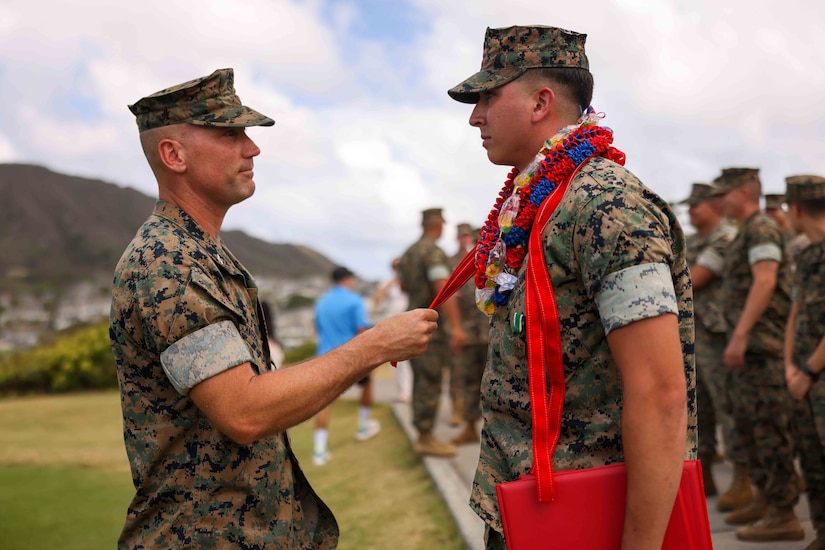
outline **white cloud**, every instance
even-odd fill
[[[532,0],[407,0],[416,13],[411,42],[356,35],[367,6],[359,2],[268,0],[227,1],[147,0],[139,4],[94,0],[81,4],[11,0],[0,5],[0,159],[46,164],[55,170],[95,177],[155,193],[155,185],[138,146],[136,127],[126,105],[155,90],[229,66],[236,68],[236,87],[244,102],[276,119],[276,127],[249,130],[263,152],[256,162],[257,195],[231,210],[224,227],[239,228],[271,241],[306,243],[366,276],[384,276],[389,260],[418,236],[421,208],[443,206],[449,223],[442,245],[452,253],[455,222],[482,223],[509,169],[489,164],[475,129],[468,126],[469,107],[449,100],[445,91],[479,69],[484,28],[524,24],[549,24],[588,33],[588,53],[596,80],[595,107],[608,113],[604,123],[616,130],[616,145],[628,153],[628,166],[669,201],[684,198],[692,182],[712,179],[724,165],[761,166],[766,190],[782,191],[784,176],[794,173],[825,173],[822,145],[825,141],[825,67],[820,60],[825,47],[825,6],[803,0],[763,3],[733,0],[721,4],[712,0],[591,0],[542,8]]]

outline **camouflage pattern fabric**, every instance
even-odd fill
[[[426,352],[410,360],[413,377],[412,406],[413,416],[413,425],[419,433],[431,432],[434,428],[442,389],[443,371],[451,365],[452,355],[446,340],[432,340]]]
[[[796,278],[798,313],[795,329],[795,338],[794,361],[798,366],[808,359],[825,336],[825,240],[805,248],[798,258]],[[808,492],[808,499],[811,512],[811,519],[818,534],[825,534],[825,377],[813,384],[805,402],[809,410],[810,422],[796,422],[799,434],[798,447]]]
[[[753,283],[749,254],[754,250],[766,246],[775,247],[782,252],[785,248],[784,235],[776,223],[763,213],[757,211],[743,223],[736,237],[727,249],[723,283],[723,306],[729,338],[737,323],[747,300],[748,293]],[[776,287],[767,308],[752,330],[747,343],[747,351],[750,353],[782,358],[784,342],[784,328],[789,312],[791,279],[789,262],[783,257],[779,266]],[[783,368],[763,372],[748,368],[749,376],[753,383],[764,385],[784,385],[784,375]]]
[[[621,434],[622,386],[620,375],[607,343],[605,323],[598,306],[600,293],[606,291],[602,284],[615,275],[627,272],[642,276],[639,266],[654,270],[663,265],[674,297],[660,302],[653,292],[627,322],[659,315],[663,304],[673,301],[674,313],[678,313],[688,396],[688,429],[685,459],[696,458],[697,438],[693,344],[692,295],[682,230],[670,207],[623,167],[603,158],[592,158],[577,175],[543,232],[545,255],[559,311],[566,389],[560,436],[553,459],[554,470],[580,469],[624,461]],[[498,307],[492,317],[489,357],[482,384],[483,427],[479,462],[471,497],[471,507],[494,531],[502,531],[495,490],[496,484],[514,480],[532,467],[531,414],[526,357],[519,351],[525,333],[514,319],[525,311],[524,263],[508,304]]]
[[[475,284],[471,278],[455,295],[458,301],[461,316],[462,326],[467,336],[467,340],[460,357],[453,359],[455,373],[458,378],[463,389],[463,400],[464,404],[463,417],[465,421],[473,422],[478,420],[481,416],[480,399],[480,389],[483,372],[486,364],[489,335],[490,319],[479,310],[475,303]],[[449,259],[454,270],[466,254],[461,250]]]
[[[798,498],[798,489],[793,480],[794,475],[790,412],[793,408],[790,395],[785,387],[783,351],[784,343],[784,329],[790,307],[790,268],[785,249],[785,237],[778,225],[762,212],[756,212],[741,225],[736,238],[727,249],[723,286],[724,306],[729,339],[738,321],[754,279],[751,270],[751,257],[754,250],[778,249],[782,254],[775,289],[766,309],[752,330],[748,340],[744,365],[731,370],[730,396],[732,400],[735,430],[742,447],[748,453],[749,475],[753,483],[764,491],[769,504],[775,506],[793,505]]]
[[[464,103],[478,103],[479,93],[499,87],[513,80],[531,68],[573,67],[588,70],[589,65],[585,50],[586,35],[559,28],[543,26],[513,26],[508,28],[486,29],[483,58],[480,71],[448,91],[451,98]]]
[[[186,82],[160,91],[141,99],[128,107],[135,117],[140,132],[163,126],[185,123],[203,126],[236,127],[261,126],[273,126],[274,120],[241,104],[240,98],[235,93],[233,68],[215,70],[211,75]]]
[[[687,261],[690,266],[700,265],[714,272],[717,277],[702,288],[694,290],[695,348],[697,381],[697,397],[699,421],[699,456],[715,455],[716,451],[716,423],[721,424],[726,456],[732,462],[746,463],[746,454],[736,439],[728,389],[730,373],[722,361],[726,340],[725,336],[726,326],[722,304],[722,279],[726,249],[736,235],[736,229],[724,219],[705,235],[694,234],[687,237]]]
[[[267,372],[271,367],[266,328],[253,279],[231,253],[202,229],[189,215],[161,199],[120,259],[114,277],[110,333],[121,393],[125,444],[136,492],[117,546],[121,548],[335,548],[339,531],[332,513],[311,488],[294,455],[285,432],[243,446],[237,444],[216,429],[190,398],[176,390],[162,367],[160,354],[219,325],[218,334],[240,334],[255,374]],[[212,364],[225,370],[237,365],[237,358],[220,345],[231,338],[218,337],[212,345],[192,356],[193,365]],[[178,371],[182,364],[176,359],[171,369]]]
[[[783,359],[766,355],[746,353],[744,366],[733,369],[731,394],[735,427],[741,444],[748,454],[748,473],[753,484],[763,490],[769,505],[778,507],[795,505],[799,495],[793,460],[794,443],[791,439],[790,412],[792,408],[792,398],[784,385],[766,385],[754,383],[748,371],[767,372],[777,371],[784,372]]]
[[[433,336],[427,351],[423,354],[410,360],[413,373],[413,394],[412,398],[413,424],[419,432],[432,432],[437,412],[442,387],[443,369],[449,367],[452,362],[452,357],[447,344],[447,333],[442,321]],[[409,309],[429,307],[436,294],[428,274],[434,271],[441,271],[446,274],[450,273],[449,261],[442,249],[438,247],[434,240],[425,234],[420,239],[406,250],[399,259],[399,279],[409,298]]]

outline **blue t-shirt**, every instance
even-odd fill
[[[323,354],[345,343],[354,337],[359,330],[369,328],[366,309],[362,297],[354,292],[342,286],[335,286],[319,299],[315,307],[315,324],[318,335],[317,355]]]

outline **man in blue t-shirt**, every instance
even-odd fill
[[[367,312],[362,297],[354,291],[355,275],[345,267],[337,267],[332,273],[333,287],[317,301],[315,308],[315,325],[318,336],[317,355],[321,355],[342,345],[371,326],[367,320]],[[379,421],[370,418],[370,411],[372,403],[371,377],[368,375],[357,382],[362,389],[359,410],[358,428],[356,432],[356,440],[363,441],[372,438],[380,431]],[[331,457],[327,446],[330,411],[328,406],[316,414],[313,455],[313,464],[317,466],[324,465]]]

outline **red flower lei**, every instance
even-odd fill
[[[607,156],[620,164],[624,164],[624,154],[610,146],[614,137],[610,129],[597,126],[582,126],[573,131],[558,145],[551,147],[548,141],[540,153],[543,157],[528,183],[516,190],[515,180],[520,172],[515,168],[510,172],[481,232],[476,255],[476,268],[475,283],[480,292],[493,288],[491,300],[479,300],[479,308],[491,314],[491,306],[505,304],[512,288],[503,288],[494,280],[499,270],[498,266],[491,269],[491,253],[500,241],[509,240],[500,271],[514,276],[522,265],[527,252],[527,240],[540,205],[553,190],[576,170],[577,166],[592,155]],[[515,191],[519,201],[518,211],[513,221],[509,236],[500,238],[501,232],[500,223],[502,207]]]

